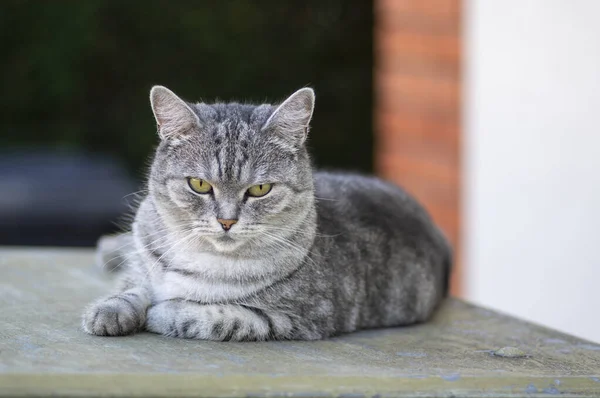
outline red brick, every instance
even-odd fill
[[[460,123],[461,85],[460,68],[461,46],[460,25],[461,2],[457,0],[375,0],[375,66],[374,70],[375,102],[374,114],[376,169],[379,175],[404,187],[422,202],[437,223],[445,232],[455,248],[457,262],[452,282],[452,294],[460,295],[462,283],[460,257]]]
[[[375,45],[377,59],[396,53],[407,54],[428,58],[440,59],[444,61],[457,62],[460,57],[460,37],[457,35],[436,35],[419,32],[412,32],[394,31],[390,32],[381,30],[376,27],[374,34],[377,41]]]
[[[402,52],[389,53],[384,56],[379,56],[375,67],[376,73],[397,73],[408,76],[422,77],[426,77],[434,79],[445,79],[454,80],[458,79],[460,66],[454,59],[449,59],[445,56],[438,56],[438,54],[432,54],[428,56],[424,56],[420,54],[413,54]]]
[[[449,146],[448,149],[457,152],[460,144],[459,135],[459,126],[455,121],[439,120],[429,115],[405,110],[392,112],[386,112],[382,110],[375,113],[375,130],[381,133],[377,137],[376,144],[380,144],[385,147],[412,137],[420,140],[425,143],[436,143]]]
[[[377,165],[377,170],[379,174],[393,181],[417,181],[415,180],[430,181],[438,185],[444,189],[434,194],[440,195],[456,204],[456,198],[446,198],[446,194],[450,194],[454,195],[457,191],[457,187],[459,179],[454,167],[449,167],[426,158],[411,158],[401,157],[394,153],[381,153],[378,158]]]
[[[416,13],[427,15],[440,15],[451,20],[460,20],[461,2],[458,0],[377,0],[375,3],[375,14],[387,16],[391,18],[407,14]]]
[[[401,107],[402,103],[410,102],[414,104],[426,104],[429,106],[436,106],[452,110],[458,110],[460,97],[460,90],[458,81],[455,79],[441,79],[413,76],[409,76],[393,73],[378,73],[375,88],[377,93],[375,97],[378,105],[386,109],[392,109],[396,107]]]

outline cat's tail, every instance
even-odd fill
[[[95,259],[95,265],[103,271],[106,272],[115,272],[120,271],[126,267],[127,259],[127,253],[131,253],[134,248],[134,242],[132,232],[127,232],[114,235],[107,235],[101,236],[97,243]]]

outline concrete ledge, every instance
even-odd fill
[[[564,396],[600,396],[600,346],[455,300],[448,300],[430,323],[411,327],[364,331],[324,341],[310,342],[226,343],[174,339],[145,333],[129,337],[111,338],[92,337],[83,333],[79,326],[82,307],[91,300],[108,292],[109,280],[91,267],[93,252],[85,250],[31,249],[26,250],[0,248],[0,396],[194,396],[229,397],[270,396],[317,397],[332,396],[360,397],[382,396],[510,396],[560,394]],[[523,358],[504,358],[492,355],[492,351],[507,346],[518,347],[528,355]]]

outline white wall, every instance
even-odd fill
[[[464,215],[465,258],[467,270],[467,297],[475,302],[600,343],[600,0],[471,0],[465,2],[464,128]]]

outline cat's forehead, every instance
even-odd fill
[[[219,148],[230,147],[227,152],[231,157],[236,151],[251,152],[247,154],[252,156],[252,152],[248,147],[269,147],[271,139],[262,129],[274,109],[271,105],[262,105],[256,106],[231,103],[227,104],[197,104],[195,110],[199,116],[200,122],[198,138],[201,148],[212,151]]]
[[[274,107],[268,104],[258,105],[259,106],[235,103],[218,103],[214,104],[196,104],[194,108],[204,128],[210,130],[218,129],[222,132],[224,131],[258,129],[263,125],[274,110]]]
[[[284,157],[275,147],[267,132],[261,130],[274,108],[270,105],[262,105],[258,106],[235,104],[197,104],[193,107],[200,120],[199,134],[187,141],[180,154],[176,158],[180,160],[185,159],[186,168],[193,174],[221,184],[241,184],[279,180],[284,177],[279,175]]]

